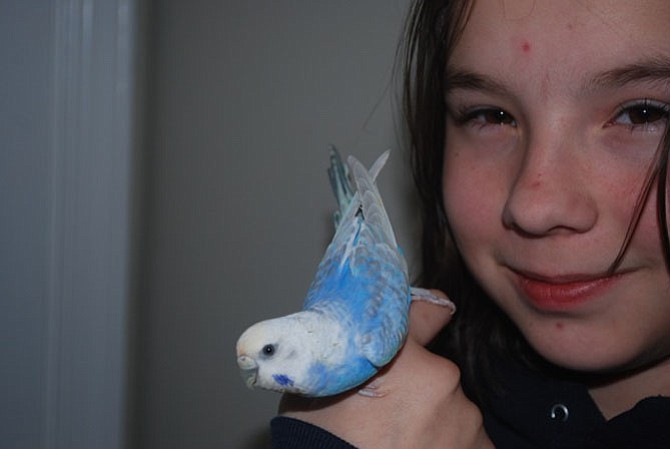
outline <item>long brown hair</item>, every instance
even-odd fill
[[[455,360],[463,371],[463,379],[475,395],[481,392],[480,383],[495,385],[495,376],[492,367],[498,357],[513,357],[536,367],[544,364],[529,346],[516,327],[481,289],[468,270],[455,247],[443,205],[442,188],[442,172],[445,141],[446,106],[444,99],[447,65],[451,54],[468,20],[474,0],[416,0],[407,19],[403,45],[399,54],[403,63],[404,88],[403,107],[409,134],[412,169],[419,195],[422,224],[421,249],[421,269],[417,283],[426,287],[442,289],[458,306],[458,312],[432,344],[432,349]],[[612,270],[618,265],[632,237],[655,180],[657,180],[657,204],[659,225],[666,262],[670,262],[670,245],[666,209],[666,197],[668,154],[670,142],[667,130],[636,203],[628,231],[623,241],[619,255],[612,265]]]

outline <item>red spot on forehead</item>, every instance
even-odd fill
[[[530,51],[531,47],[531,46],[529,42],[524,40],[521,45],[521,48],[524,53],[528,53]]]

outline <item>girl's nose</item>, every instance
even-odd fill
[[[581,164],[579,158],[579,149],[571,148],[562,141],[552,144],[551,136],[557,137],[555,131],[546,135],[545,139],[528,142],[522,159],[512,180],[511,186],[503,212],[503,222],[506,227],[526,236],[537,237],[560,234],[583,233],[591,229],[597,221],[598,213],[597,205],[589,189],[589,174],[585,164]]]

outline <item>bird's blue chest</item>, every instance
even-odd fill
[[[313,385],[310,386],[310,396],[326,396],[339,393],[355,387],[371,377],[377,372],[377,368],[372,365],[369,361],[361,357],[353,357],[345,363],[335,366],[318,363],[314,364],[311,368],[308,378],[313,380]]]

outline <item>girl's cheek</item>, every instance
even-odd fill
[[[501,212],[503,205],[500,198],[501,186],[498,177],[484,166],[477,164],[461,152],[455,149],[453,153],[445,155],[445,164],[443,174],[443,182],[444,206],[452,228],[458,240],[467,239],[474,236],[481,237],[490,230],[492,224],[499,223],[501,219],[496,219],[496,211]]]

